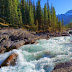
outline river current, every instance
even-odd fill
[[[17,50],[15,50],[2,54],[0,54],[0,65],[10,54],[14,53],[17,53],[18,55],[17,62],[16,60],[16,65],[14,66],[9,66],[0,68],[0,72],[51,72],[55,66],[56,64],[72,60],[72,41],[71,43],[72,39],[72,36],[69,36],[65,37],[54,37],[47,40],[45,39],[40,40],[36,41],[38,42],[38,44],[34,44],[30,45],[29,43],[29,45],[25,45],[21,47]]]

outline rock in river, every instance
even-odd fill
[[[5,61],[4,60],[0,67],[7,66],[12,66],[16,65],[16,60],[18,55],[15,53],[12,54],[8,57],[7,58]]]

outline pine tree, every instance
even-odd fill
[[[48,16],[48,26],[51,27],[51,16],[50,9],[49,5],[48,0],[47,0],[47,4]]]
[[[62,26],[64,26],[64,20],[62,18]]]
[[[31,27],[31,31],[32,30],[35,28],[34,19],[33,7],[31,3],[31,1],[29,1],[30,6],[29,7],[29,26]]]
[[[56,25],[57,27],[56,20],[56,15],[55,10],[53,6],[51,6],[51,25],[53,29],[52,30],[52,31],[56,31]]]
[[[58,28],[60,32],[61,30],[61,21],[59,19],[59,23],[58,26],[59,24]]]
[[[29,25],[29,9],[28,0],[27,1],[27,2],[25,6],[25,16],[26,18],[24,23],[27,25]]]
[[[59,21],[57,16],[56,20],[56,24],[57,24],[56,28],[58,31],[59,25]]]
[[[9,0],[0,0],[0,17],[4,19],[6,19],[7,13],[7,9],[8,5],[7,7],[8,1]]]
[[[44,10],[44,27],[45,29],[43,30],[48,30],[48,14],[46,5],[45,3]]]
[[[33,7],[34,19],[34,23],[36,26],[36,10],[34,0],[33,1]]]
[[[8,17],[7,15],[8,19],[8,22],[11,23],[12,23],[13,17],[13,7],[12,0],[8,0],[8,7],[7,11]]]
[[[3,7],[5,7],[4,2],[4,0],[0,0],[0,17],[4,17],[5,12],[5,8]]]
[[[51,12],[50,10],[51,16],[51,33],[53,30],[53,13],[52,4],[51,6]]]
[[[38,31],[38,20],[36,20],[36,31]]]
[[[18,10],[16,11],[18,11],[19,23],[19,27],[23,26],[22,25],[22,17],[21,10],[20,1],[18,0]]]
[[[62,32],[63,30],[64,24],[64,20],[62,18]]]
[[[19,23],[18,11],[16,10],[18,9],[17,6],[18,3],[17,0],[8,0],[8,12],[7,10],[8,14],[8,19],[9,23],[13,24],[14,25],[18,25]]]
[[[38,22],[38,30],[42,30],[44,22],[43,12],[41,8],[40,1],[41,0],[38,0],[37,6],[35,7],[37,7],[36,10],[36,14]]]
[[[26,19],[25,9],[26,5],[26,1],[25,0],[21,0],[21,9],[22,17],[22,21],[25,25],[26,23],[27,20]]]

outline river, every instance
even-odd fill
[[[72,42],[72,36],[69,36],[65,37],[54,37],[47,40],[45,39],[36,41],[39,43],[37,44],[30,45],[25,45],[18,49],[19,50],[15,50],[2,54],[0,54],[0,64],[12,53],[16,53],[18,54],[18,58],[16,62],[16,66],[12,67],[13,66],[4,67],[0,68],[0,72],[51,72],[56,64],[59,63],[60,63],[72,60],[72,45],[71,40]]]

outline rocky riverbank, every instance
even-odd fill
[[[28,44],[32,44],[36,43],[36,40],[43,39],[48,39],[52,37],[58,37],[62,36],[66,36],[70,35],[66,32],[60,33],[55,33],[41,32],[37,33],[39,32],[30,32],[26,30],[22,29],[1,29],[0,32],[0,53],[3,53],[8,52],[14,49],[17,49],[22,46]],[[17,58],[17,54],[12,54],[8,57],[7,58],[7,59],[2,63],[0,67],[11,65],[15,65],[15,61]],[[55,72],[55,71],[54,70],[54,72]]]
[[[42,39],[47,39],[51,37],[55,37],[64,36],[68,36],[68,33],[63,32],[65,33],[47,33],[43,32],[45,33],[41,32],[39,33],[33,32],[29,32],[25,30],[21,29],[3,29],[1,30],[0,31],[0,53],[8,52],[9,51],[15,49],[17,49],[21,46],[28,44],[33,44],[37,41],[35,40]]]
[[[28,32],[28,31],[21,29],[4,29],[0,30],[0,53],[8,52],[9,51],[14,49],[18,49],[19,47],[27,44],[31,44],[35,43],[35,41],[39,39],[39,36],[37,36]]]

